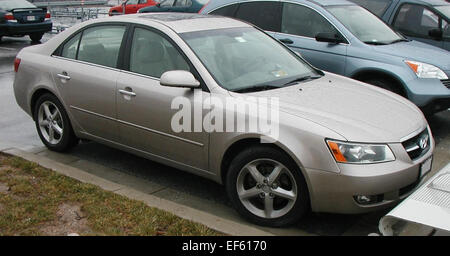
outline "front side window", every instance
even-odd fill
[[[297,4],[285,3],[283,8],[283,12],[281,30],[282,33],[290,34],[307,37],[313,38],[319,33],[328,33],[339,34],[335,27],[328,22],[325,18],[314,10],[310,8],[303,6]]]
[[[118,58],[123,37],[125,30],[125,26],[106,26],[104,25],[91,28],[84,30],[82,36],[78,52],[78,60],[101,65],[109,67],[117,67]]]
[[[240,4],[235,14],[235,18],[249,22],[259,27],[264,30],[268,31],[279,32],[280,28],[281,14],[281,4],[278,2],[267,2],[260,1],[256,2],[252,2],[244,3]]]
[[[356,3],[361,6],[367,9],[376,15],[380,17],[381,17],[392,2],[392,0],[351,0],[351,1]]]
[[[188,64],[180,52],[166,39],[157,33],[146,29],[136,28],[133,37],[130,58],[130,71],[141,74],[157,78],[160,78],[163,73],[172,70],[182,70],[191,71]]]
[[[199,58],[220,86],[231,91],[239,91],[251,88],[269,88],[288,86],[290,81],[308,77],[313,77],[321,75],[306,63],[294,53],[290,51],[283,45],[255,28],[249,27],[244,28],[236,28],[190,32],[181,34],[181,36]]]
[[[437,14],[425,7],[420,5],[412,4],[404,4],[400,9],[397,14],[394,23],[394,27],[404,34],[408,36],[422,37],[429,38],[429,31],[435,29],[440,29],[440,24],[441,18]]]
[[[404,40],[404,39],[376,16],[360,6],[353,5],[351,6],[330,6],[326,9],[355,36],[361,41],[367,44],[389,44]]]
[[[134,5],[138,4],[139,0],[129,0],[125,3],[128,5]]]

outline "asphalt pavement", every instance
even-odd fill
[[[213,182],[148,160],[93,142],[85,142],[76,147],[68,154],[59,154],[51,152],[45,149],[38,137],[33,120],[16,105],[12,86],[14,78],[13,63],[15,56],[19,50],[30,45],[29,38],[14,38],[4,37],[0,45],[0,144],[35,153],[87,171],[91,173],[116,182],[123,183],[140,191],[228,219],[242,223],[246,223],[231,207],[226,197],[223,187]],[[365,235],[378,231],[378,220],[390,210],[385,210],[367,214],[355,215],[321,214],[311,213],[299,223],[288,228],[277,229],[257,227],[265,231],[278,235]],[[437,144],[435,152],[432,174],[450,162],[450,111],[445,111],[430,117],[429,122]],[[52,35],[45,35],[43,41],[47,41]]]

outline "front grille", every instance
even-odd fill
[[[402,144],[411,159],[411,160],[415,160],[427,153],[431,146],[431,139],[427,129],[424,130],[424,131],[412,138],[403,142]]]
[[[445,79],[447,80],[441,80],[442,83],[449,89],[450,89],[450,79]]]

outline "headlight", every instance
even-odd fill
[[[379,163],[393,161],[395,160],[394,154],[388,146],[389,145],[375,144],[370,144],[348,143],[344,142],[327,140],[328,146],[337,162],[342,163],[362,164],[373,163]]]
[[[440,69],[432,65],[424,63],[413,61],[406,60],[405,62],[413,71],[419,78],[436,78],[441,80],[445,80],[448,79],[447,75]]]

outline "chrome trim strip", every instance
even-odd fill
[[[204,144],[190,140],[186,139],[176,136],[162,132],[158,131],[148,128],[134,124],[128,122],[103,115],[86,110],[74,106],[70,106],[70,108],[92,115],[123,124],[130,126],[150,132],[167,137],[185,142],[191,144],[201,147],[204,147]]]
[[[189,140],[179,137],[173,135],[158,131],[145,127],[134,124],[121,120],[117,120],[117,122],[140,129],[150,132],[160,135],[168,137],[182,141],[188,143],[198,146],[203,147],[204,145],[204,144],[197,142]]]
[[[408,148],[404,148],[406,149],[406,153],[407,151],[408,153],[416,150],[420,148],[418,145],[413,145],[415,146]]]

